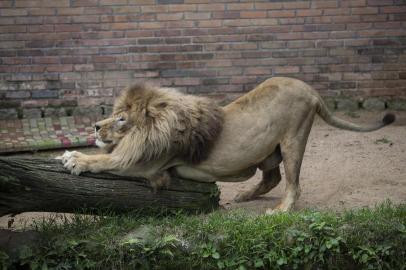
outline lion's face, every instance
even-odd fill
[[[183,158],[191,162],[196,163],[206,158],[214,141],[221,132],[223,120],[223,113],[222,109],[206,98],[181,94],[174,89],[153,87],[146,84],[139,84],[127,88],[117,98],[114,103],[112,116],[95,124],[96,145],[122,159],[126,165],[138,162],[147,162],[165,155],[170,155]]]
[[[128,132],[132,127],[132,122],[129,118],[127,112],[121,112],[119,113],[115,113],[110,117],[106,119],[100,121],[95,124],[95,132],[96,144],[98,147],[106,149],[109,153],[113,149]]]

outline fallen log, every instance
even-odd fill
[[[218,207],[219,197],[219,191],[216,183],[206,183],[183,179],[173,178],[169,187],[161,189],[154,193],[148,182],[144,179],[119,176],[107,173],[84,173],[79,176],[71,175],[62,165],[60,161],[51,159],[38,158],[0,157],[0,216],[30,211],[57,212],[71,213],[83,211],[90,212],[96,212],[103,208],[116,212],[130,212],[136,210],[161,209],[182,209],[189,212],[208,212]]]

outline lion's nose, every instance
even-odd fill
[[[100,130],[100,126],[96,124],[95,123],[95,127],[94,125],[96,131]]]

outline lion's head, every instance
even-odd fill
[[[183,94],[173,89],[156,87],[145,84],[138,84],[125,89],[122,94],[116,99],[111,117],[95,123],[96,144],[120,158],[124,165],[129,165],[136,162],[143,162],[158,158],[162,155],[173,155],[192,163],[196,163],[205,159],[208,155],[212,145],[222,130],[223,118],[223,109],[207,98]]]

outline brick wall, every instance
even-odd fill
[[[117,94],[123,87],[138,80],[146,79],[156,81],[163,85],[174,86],[188,92],[215,96],[220,99],[230,99],[272,76],[287,76],[299,78],[311,84],[325,97],[351,97],[358,100],[374,97],[383,97],[388,100],[406,98],[406,0],[359,0],[347,1],[333,0],[321,1],[173,0],[1,0],[0,8],[0,118],[44,116],[75,113],[85,113],[89,110],[103,111],[98,105],[110,105]]]

